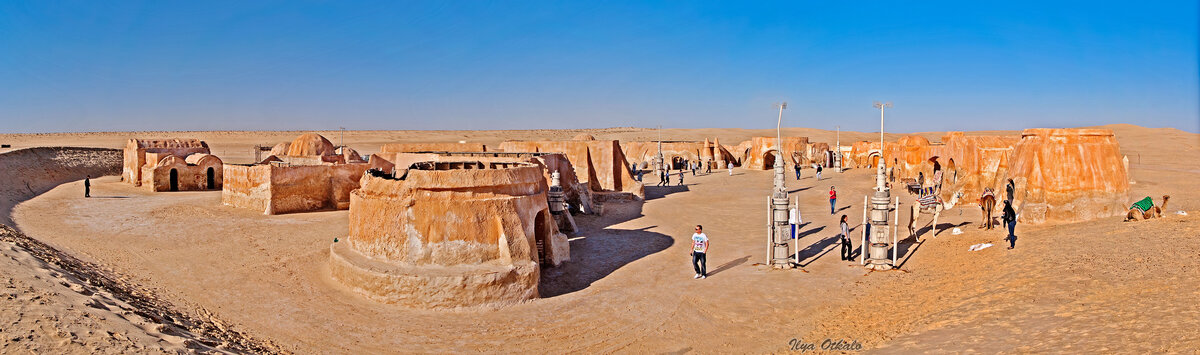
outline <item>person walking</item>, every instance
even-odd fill
[[[1011,244],[1008,248],[1010,250],[1015,248],[1015,242],[1017,238],[1015,234],[1015,229],[1017,221],[1017,216],[1015,210],[1013,209],[1010,201],[1006,200],[1004,203],[1003,213],[1001,218],[1007,227],[1008,231],[1008,235],[1005,239]]]
[[[679,177],[679,181],[677,186],[683,186],[684,182],[684,170],[680,169],[678,173]]]
[[[823,170],[823,169],[820,164],[816,166],[816,171],[815,175],[817,180],[819,181],[821,178],[821,174]]]
[[[734,163],[730,162],[728,164],[728,172],[731,177],[733,174]]]
[[[695,176],[698,168],[698,163],[692,162],[688,163],[690,164],[691,171],[693,176]]]
[[[841,243],[842,244],[841,253],[842,260],[847,261],[853,261],[853,252],[851,239],[849,235],[849,229],[847,219],[847,215],[842,215],[840,219]]]
[[[706,173],[707,174],[711,174],[713,162],[710,161],[710,162],[705,163]]]
[[[837,197],[835,187],[833,186],[832,185],[829,191],[829,200],[831,208],[831,215],[835,214],[836,212],[835,208],[836,206],[836,201]]]
[[[791,227],[791,232],[790,239],[795,239],[797,226],[800,222],[799,221],[799,217],[797,208],[793,207],[789,209],[789,213],[788,222]]]
[[[86,175],[84,182],[85,192],[85,198],[90,198],[90,185],[91,187],[90,179],[90,175]]]
[[[707,277],[706,264],[706,256],[707,250],[710,244],[709,239],[705,233],[703,233],[702,225],[696,225],[692,239],[693,244],[691,253],[693,266],[696,273],[694,277],[696,279],[703,279]]]
[[[800,180],[801,178],[801,165],[799,164],[795,164],[794,167],[795,174],[796,178],[796,180]]]

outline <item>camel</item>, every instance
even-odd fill
[[[1143,219],[1161,218],[1163,215],[1162,211],[1165,209],[1170,197],[1169,195],[1162,195],[1162,202],[1161,206],[1154,206],[1152,205],[1144,211],[1136,207],[1136,205],[1130,207],[1125,221],[1137,221],[1139,216]]]
[[[996,199],[990,188],[987,188],[980,200],[980,204],[984,217],[984,223],[978,228],[990,230],[993,228],[993,219],[992,215],[996,205]]]
[[[938,195],[935,202],[927,206],[923,206],[919,203],[914,203],[912,207],[912,212],[908,228],[910,236],[914,236],[919,243],[919,237],[916,237],[915,226],[920,214],[931,214],[933,217],[932,229],[935,237],[937,236],[937,222],[941,212],[945,210],[952,209],[963,195],[961,191],[954,193],[950,201],[945,203]]]

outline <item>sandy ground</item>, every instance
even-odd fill
[[[1169,218],[1126,224],[1118,218],[1057,226],[1019,227],[1018,249],[993,248],[968,253],[967,246],[981,242],[1001,243],[1002,231],[978,231],[979,209],[969,205],[943,214],[942,225],[963,228],[965,235],[945,234],[901,247],[904,272],[871,273],[837,258],[835,216],[828,215],[827,189],[836,184],[852,225],[862,222],[862,199],[871,183],[870,171],[827,172],[818,183],[807,170],[804,179],[788,181],[805,214],[800,254],[808,272],[767,270],[755,265],[765,259],[765,197],[770,187],[770,173],[740,170],[685,178],[686,187],[647,187],[647,202],[607,205],[604,218],[580,216],[583,231],[572,239],[572,262],[544,272],[540,299],[503,309],[467,309],[445,312],[413,310],[372,303],[330,281],[325,264],[330,242],[346,233],[346,211],[269,216],[219,205],[219,192],[148,193],[108,177],[95,182],[92,199],[82,199],[78,182],[64,184],[16,207],[13,218],[23,232],[86,261],[105,266],[183,309],[213,314],[233,327],[296,352],[633,352],[764,353],[789,351],[792,344],[812,344],[819,349],[825,339],[862,343],[864,350],[964,352],[1193,351],[1200,348],[1195,326],[1200,275],[1192,266],[1200,251],[1184,239],[1199,234],[1200,134],[1115,125],[1122,148],[1133,160],[1134,196],[1172,194]],[[347,133],[347,141],[364,153],[372,140],[445,141],[479,139],[535,139],[538,131],[518,131],[511,136],[504,132]],[[692,280],[687,240],[693,224],[703,224],[713,240],[708,280]],[[217,152],[252,146],[265,135],[201,132]],[[129,133],[78,137],[75,145],[118,146]],[[665,139],[697,139],[727,130],[664,130]],[[0,136],[29,145],[52,145],[71,136]],[[590,132],[600,138],[655,135],[654,130],[616,129]],[[740,139],[726,132],[721,141],[735,145]],[[842,137],[870,138],[870,133],[843,133]],[[548,131],[567,138],[580,131]],[[748,137],[761,132],[728,129]],[[295,133],[273,133],[283,142]],[[1188,210],[1192,216],[1174,216],[1175,210]]]

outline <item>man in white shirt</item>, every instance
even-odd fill
[[[701,225],[695,225],[695,232],[692,237],[692,251],[691,253],[693,266],[696,272],[695,279],[703,279],[707,277],[706,266],[706,254],[709,244],[709,239],[703,232]]]

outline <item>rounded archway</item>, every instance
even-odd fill
[[[169,173],[169,191],[179,191],[178,177],[178,173],[177,169],[171,169]]]
[[[534,236],[537,253],[537,262],[544,265],[549,263],[547,241],[553,232],[552,223],[548,210],[543,210],[536,213],[534,224]]]
[[[765,153],[763,159],[763,169],[768,170],[774,168],[776,163],[775,150],[771,150],[766,152]]]
[[[868,168],[877,168],[880,162],[881,157],[879,153],[877,152],[872,152],[869,156],[867,160],[868,162]]]

